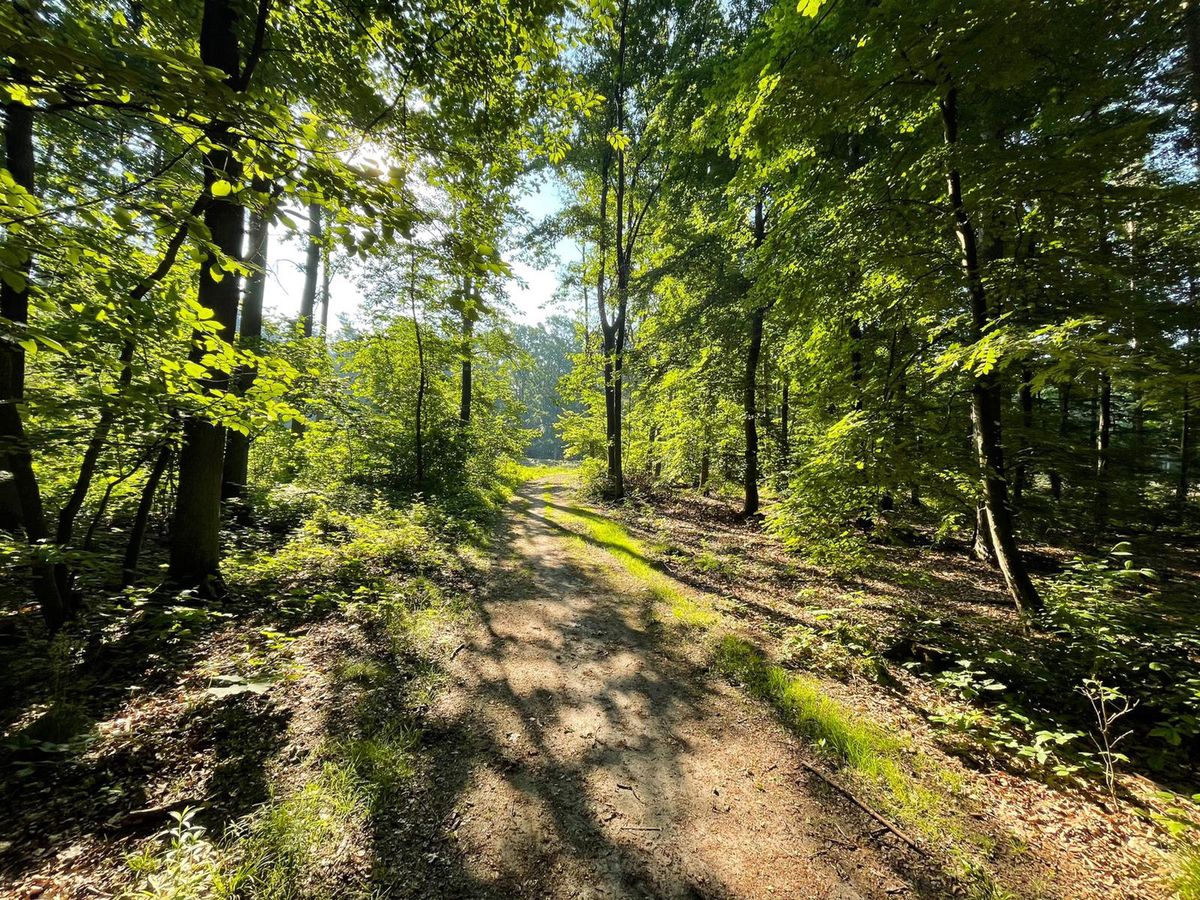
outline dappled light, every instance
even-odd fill
[[[0,5],[3,153],[0,204],[0,896],[34,900],[466,900],[817,900],[1200,900],[1200,517],[1196,476],[1200,321],[1200,2],[1192,0],[15,0]]]

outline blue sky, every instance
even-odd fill
[[[543,320],[555,310],[549,306],[559,282],[558,270],[565,255],[574,252],[568,242],[562,242],[557,248],[557,261],[553,260],[544,268],[536,268],[515,258],[511,251],[506,255],[514,274],[506,286],[507,295],[515,307],[512,316],[519,321],[532,325]],[[303,284],[304,247],[300,241],[282,239],[277,230],[272,232],[269,249],[268,277],[263,304],[269,312],[287,316],[297,316]],[[332,330],[342,315],[354,321],[362,300],[362,292],[351,276],[336,274],[331,283],[330,325]],[[520,204],[532,220],[537,221],[558,210],[562,203],[555,181],[546,181],[536,190],[522,198]]]

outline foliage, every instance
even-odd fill
[[[1016,758],[1061,778],[1089,768],[1111,774],[1111,763],[1135,760],[1156,770],[1189,765],[1198,712],[1195,627],[1168,620],[1163,611],[1169,600],[1158,595],[1153,571],[1134,565],[1127,544],[1118,544],[1106,558],[1076,558],[1061,574],[1043,583],[1048,605],[1042,632],[1024,635],[970,634],[914,611],[894,639],[893,648],[918,646],[926,661],[905,662],[913,670],[927,673],[941,689],[969,703],[967,707],[948,708],[935,715],[933,721],[971,737],[997,755]],[[1102,696],[1110,707],[1127,710],[1115,731],[1098,712],[1094,702]],[[1105,742],[1126,732],[1132,730],[1120,752]]]

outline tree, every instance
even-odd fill
[[[179,460],[178,484],[172,530],[169,576],[177,583],[197,588],[202,594],[219,595],[225,591],[220,575],[220,506],[226,431],[220,424],[192,414],[184,419]],[[243,166],[236,153],[240,141],[228,122],[216,120],[208,128],[207,137],[213,147],[203,155],[204,189],[212,197],[204,212],[204,221],[213,241],[211,247],[206,247],[199,275],[198,303],[209,311],[226,336],[235,332],[238,309],[238,280],[223,273],[225,262],[239,260],[243,238],[244,208],[231,197],[231,186],[240,182]],[[205,0],[200,31],[200,60],[223,73],[229,89],[240,92],[248,89],[263,46],[270,6],[269,0],[260,0],[253,43],[243,66],[235,10],[231,0]],[[206,380],[210,390],[227,390],[229,376],[218,373]],[[196,340],[190,358],[199,364],[206,348],[202,339]]]

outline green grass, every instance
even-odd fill
[[[210,837],[190,816],[159,836],[159,840],[126,860],[136,886],[124,895],[131,900],[251,900],[276,900],[329,895],[335,883],[338,896],[368,896],[370,875],[348,851],[361,846],[372,815],[396,801],[418,774],[421,731],[415,710],[429,706],[443,676],[435,660],[446,629],[465,612],[465,601],[419,575],[392,584],[386,598],[358,603],[352,613],[367,627],[373,649],[368,655],[344,657],[332,666],[331,682],[336,694],[351,704],[353,723],[324,736],[315,767],[302,768],[290,784],[275,787],[267,803]]]
[[[350,844],[354,830],[364,826],[370,804],[369,791],[350,765],[331,761],[325,764],[319,776],[290,797],[265,807],[260,815],[252,819],[235,852],[236,862],[229,874],[223,877],[227,890],[216,890],[217,897],[247,896],[269,900],[284,900],[309,894],[325,863],[336,856],[341,846]]]
[[[551,508],[553,495],[548,491],[543,494],[547,516],[580,529],[584,536],[617,559],[628,574],[645,584],[656,601],[668,607],[677,623],[687,628],[707,629],[717,625],[721,618],[716,611],[696,601],[678,587],[674,581],[651,564],[645,546],[617,521],[578,506],[571,506],[567,512]]]
[[[779,713],[787,725],[841,765],[848,765],[856,772],[892,786],[907,788],[908,778],[895,760],[905,747],[902,742],[864,721],[824,694],[819,683],[812,679],[789,673],[769,660],[746,640],[727,633],[716,643],[715,664],[721,672],[743,684],[751,694],[770,703]]]
[[[122,896],[131,900],[236,900],[284,900],[313,895],[331,859],[352,842],[352,833],[365,826],[370,803],[369,793],[360,777],[345,763],[327,761],[318,776],[284,799],[268,802],[259,811],[237,822],[219,844],[209,840],[203,827],[195,824],[188,810],[163,834],[159,845],[128,857],[127,863],[139,884]]]
[[[770,704],[788,728],[808,740],[829,761],[850,772],[885,813],[921,834],[949,860],[948,870],[965,887],[968,896],[982,900],[999,900],[1012,896],[996,884],[983,858],[992,847],[991,839],[967,832],[950,811],[958,804],[953,795],[962,792],[961,778],[918,757],[912,757],[926,783],[922,783],[899,762],[911,749],[907,742],[890,734],[828,696],[817,680],[792,673],[773,663],[757,648],[737,635],[723,634],[715,641],[714,662],[718,671],[742,684],[750,694]]]
[[[514,472],[524,481],[540,478],[573,476],[578,474],[579,466],[563,463],[550,465],[550,464],[537,463],[532,465],[526,464],[515,464]]]
[[[1173,880],[1173,886],[1180,900],[1200,900],[1200,846],[1194,845],[1184,848],[1176,858],[1176,869]]]

